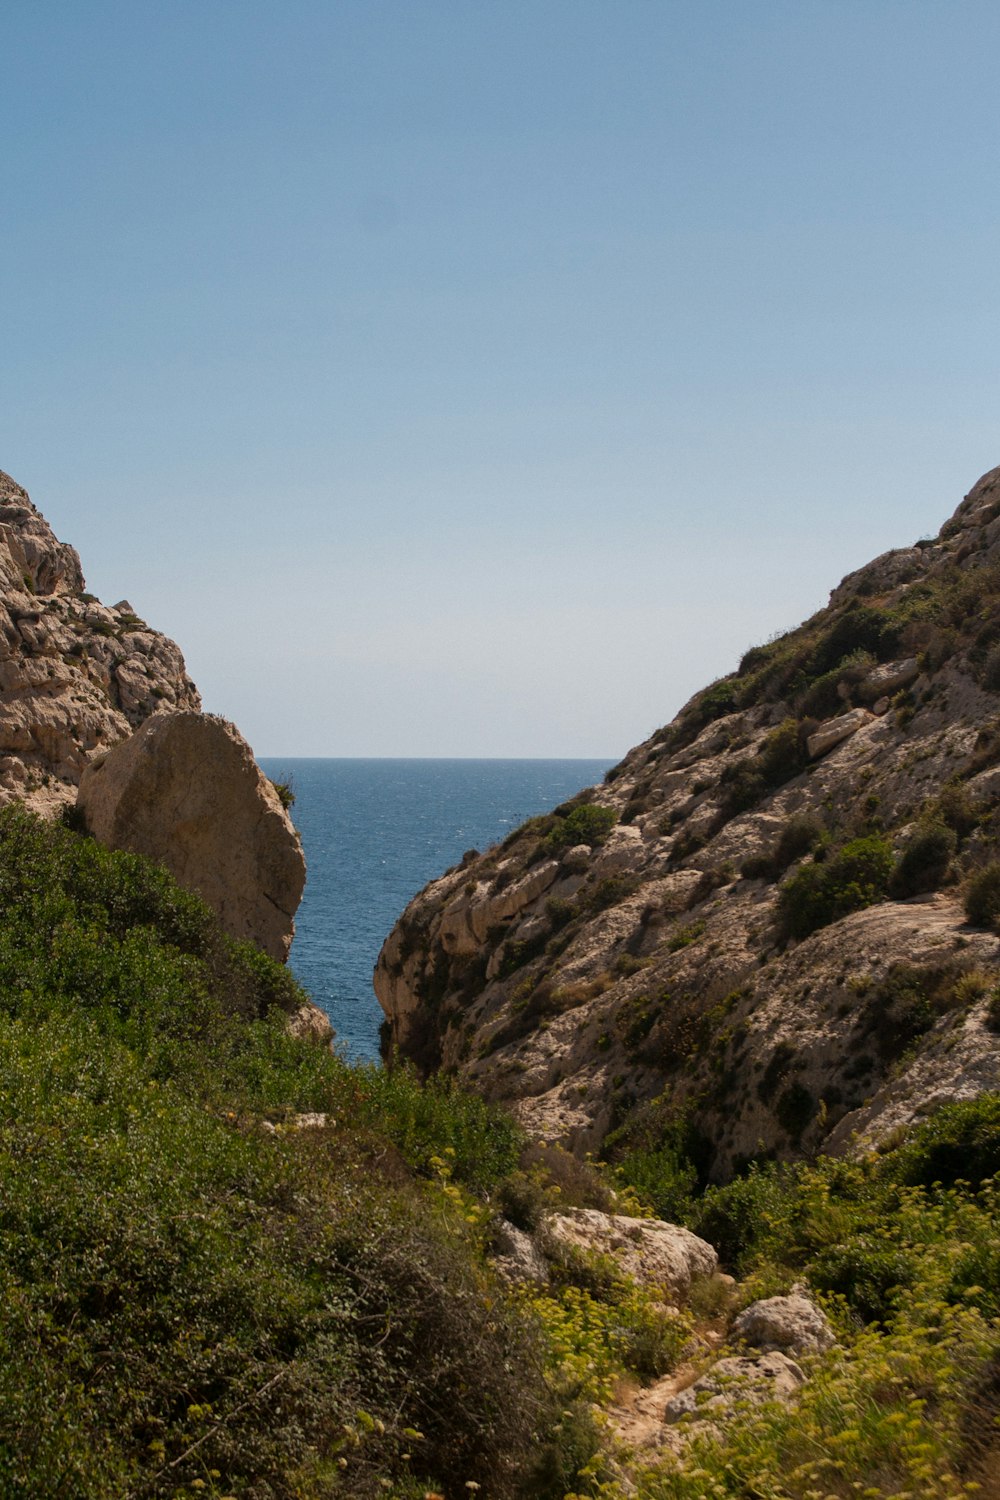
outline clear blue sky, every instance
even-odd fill
[[[90,586],[110,603],[122,597],[180,642],[209,707],[236,720],[260,754],[617,755],[669,718],[690,692],[731,667],[745,646],[812,613],[843,573],[884,549],[935,531],[979,474],[1000,461],[998,349],[1000,298],[1000,6],[959,0],[531,0],[365,0],[120,3],[7,0],[0,11],[3,68],[0,460],[82,555]]]

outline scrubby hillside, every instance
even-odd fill
[[[384,945],[375,978],[392,1046],[426,1070],[456,1074],[513,1109],[532,1132],[632,1163],[683,1133],[703,1178],[724,1179],[749,1158],[843,1149],[855,1135],[882,1140],[944,1101],[969,1097],[1000,1084],[1000,944],[993,925],[1000,903],[996,845],[1000,822],[1000,469],[981,479],[936,539],[886,554],[842,581],[823,610],[795,630],[747,652],[736,671],[708,688],[592,789],[432,883],[411,904]]]
[[[465,1492],[466,1479],[499,1497],[516,1492],[556,1421],[534,1324],[505,1298],[483,1262],[477,1199],[513,1168],[520,1148],[516,1130],[476,1101],[371,1069],[351,1070],[328,1050],[289,1037],[285,1021],[305,999],[285,969],[249,945],[226,939],[206,907],[143,858],[104,851],[93,842],[8,806],[0,814],[0,1270],[0,1496],[25,1500],[214,1495],[250,1499]]]

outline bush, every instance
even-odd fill
[[[853,1311],[866,1322],[887,1320],[895,1309],[897,1294],[912,1284],[917,1273],[916,1259],[910,1251],[887,1242],[881,1237],[858,1235],[845,1245],[832,1247],[810,1263],[810,1279],[817,1289],[842,1295]]]
[[[790,864],[822,845],[828,837],[824,824],[816,814],[807,812],[791,815],[770,853],[750,857],[742,864],[740,873],[747,879],[777,879]]]
[[[691,1211],[692,1201],[698,1185],[698,1171],[681,1141],[672,1141],[657,1148],[635,1150],[623,1157],[616,1165],[621,1181],[634,1189],[657,1217],[672,1222],[684,1221]]]
[[[850,913],[883,900],[887,893],[894,865],[892,850],[888,842],[879,835],[869,835],[849,842],[827,860],[806,864],[782,886],[778,904],[779,927],[783,936],[800,939]]]
[[[851,604],[847,606],[826,630],[813,650],[807,666],[808,675],[818,677],[834,669],[855,652],[869,652],[877,655],[886,638],[886,617],[883,612],[867,606]]]
[[[753,755],[726,767],[720,780],[724,788],[724,805],[728,815],[751,809],[764,796],[784,784],[802,771],[809,762],[805,746],[805,726],[790,717],[767,735],[758,751]]]
[[[970,977],[961,975],[954,966],[913,966],[896,962],[867,998],[864,1016],[864,1038],[873,1037],[882,1062],[893,1061],[904,1055],[916,1040],[930,1030],[940,1016],[960,1005]]]
[[[543,841],[546,852],[555,853],[578,844],[597,846],[604,842],[615,823],[617,816],[613,808],[590,803],[582,803],[573,808],[566,816],[558,819]]]
[[[905,897],[939,889],[946,879],[949,867],[957,848],[956,833],[942,822],[933,821],[920,825],[910,839],[894,870],[890,886],[891,895]]]
[[[805,812],[791,815],[780,834],[773,853],[773,863],[777,874],[781,873],[792,863],[818,847],[827,837],[826,829],[821,819],[814,813]]]
[[[771,1240],[777,1227],[785,1224],[794,1186],[794,1176],[774,1163],[758,1164],[751,1164],[747,1173],[720,1187],[710,1187],[696,1206],[689,1221],[694,1231],[715,1246],[724,1266],[738,1275],[743,1274]]]
[[[1000,914],[1000,862],[991,862],[978,870],[970,878],[966,887],[964,904],[966,917],[973,926],[986,928],[994,926]]]
[[[974,1187],[1000,1173],[1000,1093],[985,1093],[973,1099],[943,1105],[918,1132],[886,1161],[882,1172],[891,1180],[906,1184],[928,1186],[938,1183],[948,1186],[963,1180]]]

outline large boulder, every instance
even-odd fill
[[[304,887],[305,865],[300,840],[273,787],[257,766],[250,748],[234,726],[218,716],[189,712],[153,714],[130,738],[94,758],[82,773],[77,805],[88,831],[105,846],[145,855],[164,865],[182,885],[202,896],[232,936],[253,941],[269,955],[283,961],[287,956],[294,931],[294,916]]]
[[[764,1351],[777,1351],[788,1354],[824,1352],[835,1343],[835,1335],[827,1317],[813,1302],[798,1289],[794,1289],[790,1295],[773,1297],[755,1302],[743,1310],[734,1322],[733,1334],[744,1342]]]
[[[543,1233],[546,1250],[556,1258],[561,1254],[594,1253],[612,1257],[625,1274],[676,1296],[686,1297],[693,1281],[711,1276],[717,1271],[718,1257],[712,1246],[685,1228],[659,1220],[604,1213],[595,1209],[571,1208],[546,1218]]]

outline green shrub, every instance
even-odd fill
[[[596,804],[582,803],[573,808],[565,817],[559,817],[543,841],[546,852],[555,853],[578,844],[597,846],[605,841],[617,818],[614,809]]]
[[[857,1235],[848,1244],[831,1247],[810,1262],[810,1282],[820,1290],[841,1295],[853,1311],[866,1322],[886,1321],[894,1311],[898,1295],[912,1285],[917,1273],[916,1259],[911,1251],[888,1242],[881,1236]]]
[[[800,939],[850,913],[883,900],[887,893],[894,865],[892,850],[888,842],[877,834],[848,841],[837,853],[821,862],[814,861],[802,867],[781,888],[778,905],[779,928],[783,936]]]
[[[750,809],[763,797],[800,773],[808,763],[803,725],[790,717],[770,732],[754,755],[726,767],[721,778],[725,811],[730,815]]]
[[[619,1159],[616,1165],[620,1180],[634,1189],[657,1217],[672,1222],[684,1221],[691,1211],[692,1200],[698,1185],[698,1171],[690,1157],[683,1141],[673,1140],[656,1148],[634,1150]]]
[[[771,880],[778,878],[790,864],[822,845],[828,837],[823,821],[814,813],[805,812],[792,815],[785,824],[775,844],[769,853],[748,858],[741,867],[741,874],[748,879],[761,878]]]
[[[959,1180],[976,1186],[1000,1173],[1000,1093],[985,1093],[975,1098],[944,1105],[905,1143],[883,1164],[883,1175],[895,1182],[926,1186],[939,1183],[949,1187]]]
[[[954,831],[942,822],[932,821],[919,826],[909,840],[893,872],[890,889],[894,896],[905,897],[939,889],[946,879],[951,861],[957,849],[957,838]]]
[[[964,902],[966,917],[973,926],[986,928],[994,926],[1000,914],[1000,862],[993,861],[974,872],[967,883]]]
[[[828,836],[822,818],[814,813],[803,812],[791,815],[780,834],[773,853],[773,860],[776,871],[780,874],[792,863],[820,846]]]
[[[894,1061],[905,1054],[915,1041],[929,1030],[941,1016],[961,1003],[962,975],[952,966],[914,966],[896,962],[866,997],[864,1015],[864,1038],[873,1037],[882,1062]]]
[[[794,1187],[794,1176],[774,1163],[751,1164],[747,1173],[720,1187],[710,1187],[695,1206],[689,1221],[693,1229],[715,1247],[724,1266],[738,1275],[743,1274],[772,1241],[777,1227],[785,1225]]]
[[[936,813],[940,820],[954,831],[960,842],[978,826],[982,818],[983,808],[971,798],[967,787],[960,782],[953,780],[944,785],[936,801]]]
[[[810,676],[818,677],[838,667],[846,658],[859,651],[877,654],[886,643],[887,623],[885,614],[876,608],[852,603],[828,626],[813,650],[808,662],[807,671]]]
[[[272,781],[271,784],[279,799],[283,808],[288,812],[296,802],[296,795],[290,782],[284,782]]]

